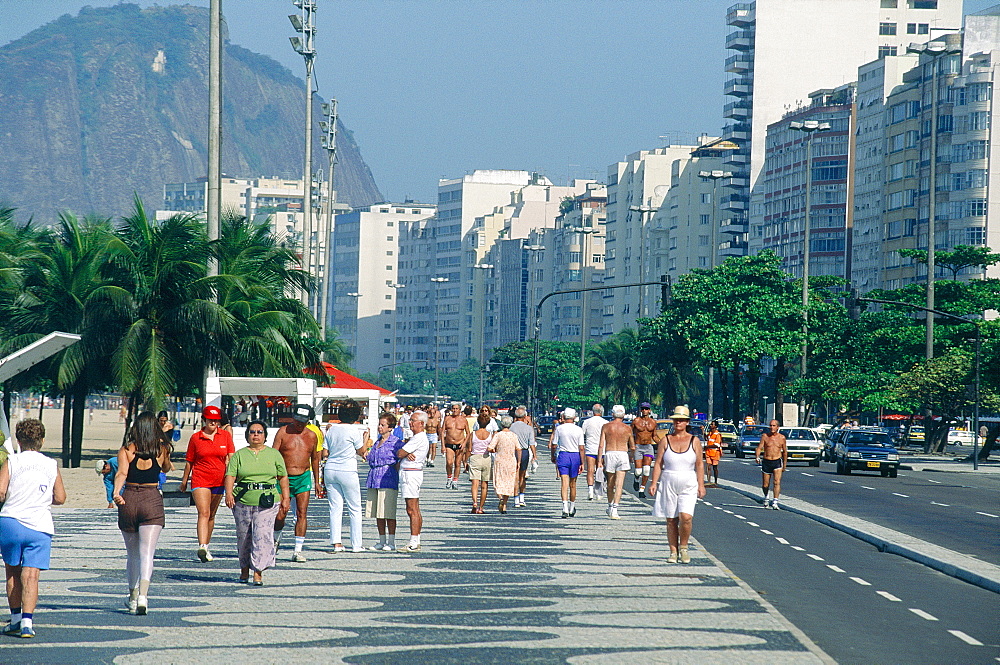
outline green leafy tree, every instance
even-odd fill
[[[985,270],[989,266],[1000,262],[1000,254],[993,253],[990,248],[984,246],[958,245],[950,251],[935,251],[935,266],[951,271],[953,280],[957,280],[959,271],[966,268],[975,267]],[[898,252],[903,257],[910,258],[919,263],[927,264],[928,254],[927,250],[911,249],[903,249]]]
[[[590,386],[601,397],[633,408],[641,401],[650,397],[652,372],[640,347],[640,336],[636,329],[626,328],[608,339],[591,347],[586,357],[585,370]]]
[[[537,398],[543,411],[550,410],[559,404],[568,404],[566,398],[581,398],[579,375],[579,360],[580,346],[574,343],[540,340],[537,369]],[[530,341],[510,343],[495,349],[491,360],[491,382],[498,398],[527,405],[530,398],[533,376],[534,343]]]

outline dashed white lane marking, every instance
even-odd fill
[[[888,592],[879,590],[881,591],[876,591],[877,594],[885,598],[890,601],[897,602],[901,602],[901,599]]]
[[[804,548],[797,546],[791,546],[791,548],[797,551],[804,551]]]
[[[937,617],[934,616],[920,609],[914,608],[908,608],[910,611],[924,619],[930,621],[938,621]]]
[[[900,493],[894,492],[891,494],[905,498],[909,498],[909,495],[902,494]]]
[[[941,481],[938,481],[930,479],[924,479],[928,482],[936,484],[942,484]]]
[[[875,490],[875,488],[866,486],[860,486],[861,488],[869,490]]]
[[[733,516],[737,518],[742,520],[746,520],[747,518],[744,516],[737,514],[733,513]]]
[[[863,586],[871,586],[871,584],[862,578],[856,577],[850,577],[851,580]]]
[[[731,515],[734,514],[733,511],[727,510],[728,509],[723,509],[723,512]]]
[[[993,514],[984,512],[976,511],[977,514],[989,517],[998,518],[1000,518],[1000,516]]]
[[[770,531],[765,529],[760,529],[761,532],[767,535],[773,535],[773,532]]]
[[[746,524],[749,525],[753,527],[759,527],[759,524],[758,524],[754,522],[747,521]]]
[[[789,543],[790,542],[785,539],[780,537],[776,537],[776,539],[779,543],[784,545],[788,545]]]
[[[846,571],[842,569],[837,566],[831,564],[827,564],[827,567],[833,571],[839,573],[845,573]]]
[[[948,630],[948,632],[957,637],[968,644],[974,646],[984,646],[983,643],[973,638],[962,631],[958,630]],[[1000,658],[996,659],[1000,661]]]
[[[713,506],[713,504],[709,502],[702,500],[703,504],[709,506]]]
[[[824,559],[823,558],[819,556],[814,554],[808,553],[807,556],[815,560],[820,561],[824,561]]]
[[[814,477],[814,475],[806,472],[802,472],[801,471],[802,475],[810,477]]]
[[[841,484],[846,484],[842,481],[834,480],[831,480],[832,483]]]
[[[946,504],[937,502],[935,501],[931,501],[932,504],[935,505],[946,507],[950,507],[950,504]]]
[[[750,463],[748,462],[742,461],[744,462],[740,462],[741,464],[746,465],[750,465]]]

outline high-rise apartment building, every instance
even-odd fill
[[[398,253],[400,228],[404,225],[425,221],[434,215],[436,206],[406,202],[402,203],[381,203],[336,216],[332,237],[331,282],[329,320],[353,356],[353,367],[356,371],[377,374],[380,367],[394,364],[397,291],[401,288],[398,284]]]
[[[805,219],[809,214],[810,275],[848,276],[847,253],[849,233],[847,211],[848,178],[851,155],[852,120],[854,113],[855,84],[851,83],[838,88],[815,91],[809,95],[810,103],[787,113],[767,128],[765,162],[757,184],[763,201],[763,216],[750,219],[749,250],[752,255],[770,249],[783,258],[784,269],[798,277],[802,277],[805,252]],[[810,122],[816,123],[816,131],[804,131]]]
[[[725,94],[733,99],[724,108],[724,116],[733,122],[726,126],[723,137],[741,145],[728,158],[726,168],[734,172],[731,188],[733,200],[747,205],[747,214],[732,208],[730,217],[760,219],[764,216],[764,197],[757,185],[764,164],[766,128],[789,111],[805,103],[808,93],[818,89],[836,87],[856,80],[858,67],[881,57],[903,54],[909,42],[924,41],[955,30],[962,24],[962,0],[759,0],[730,6],[725,22],[734,29],[726,38],[726,47],[732,52],[725,62],[726,71],[733,75],[725,84]]]
[[[627,156],[624,161],[614,163],[608,167],[605,254],[605,281],[609,284],[625,284],[654,281],[659,278],[652,255],[650,226],[652,218],[661,205],[671,185],[672,164],[675,160],[687,158],[698,146],[672,145],[667,147],[639,151]],[[636,319],[658,313],[659,286],[613,289],[605,292],[602,309],[606,312],[605,321],[615,333],[627,327],[634,327]]]

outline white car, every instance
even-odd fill
[[[950,429],[948,434],[947,441],[948,445],[974,445],[974,433],[966,430]]]
[[[800,427],[793,428],[780,428],[779,432],[785,436],[788,453],[788,461],[806,461],[811,466],[819,466],[820,458],[823,447],[822,442],[819,437],[812,429]]]

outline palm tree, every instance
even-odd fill
[[[589,382],[599,394],[616,402],[627,405],[648,397],[649,391],[650,368],[643,362],[638,335],[635,329],[626,328],[607,340],[591,347],[584,367]]]

